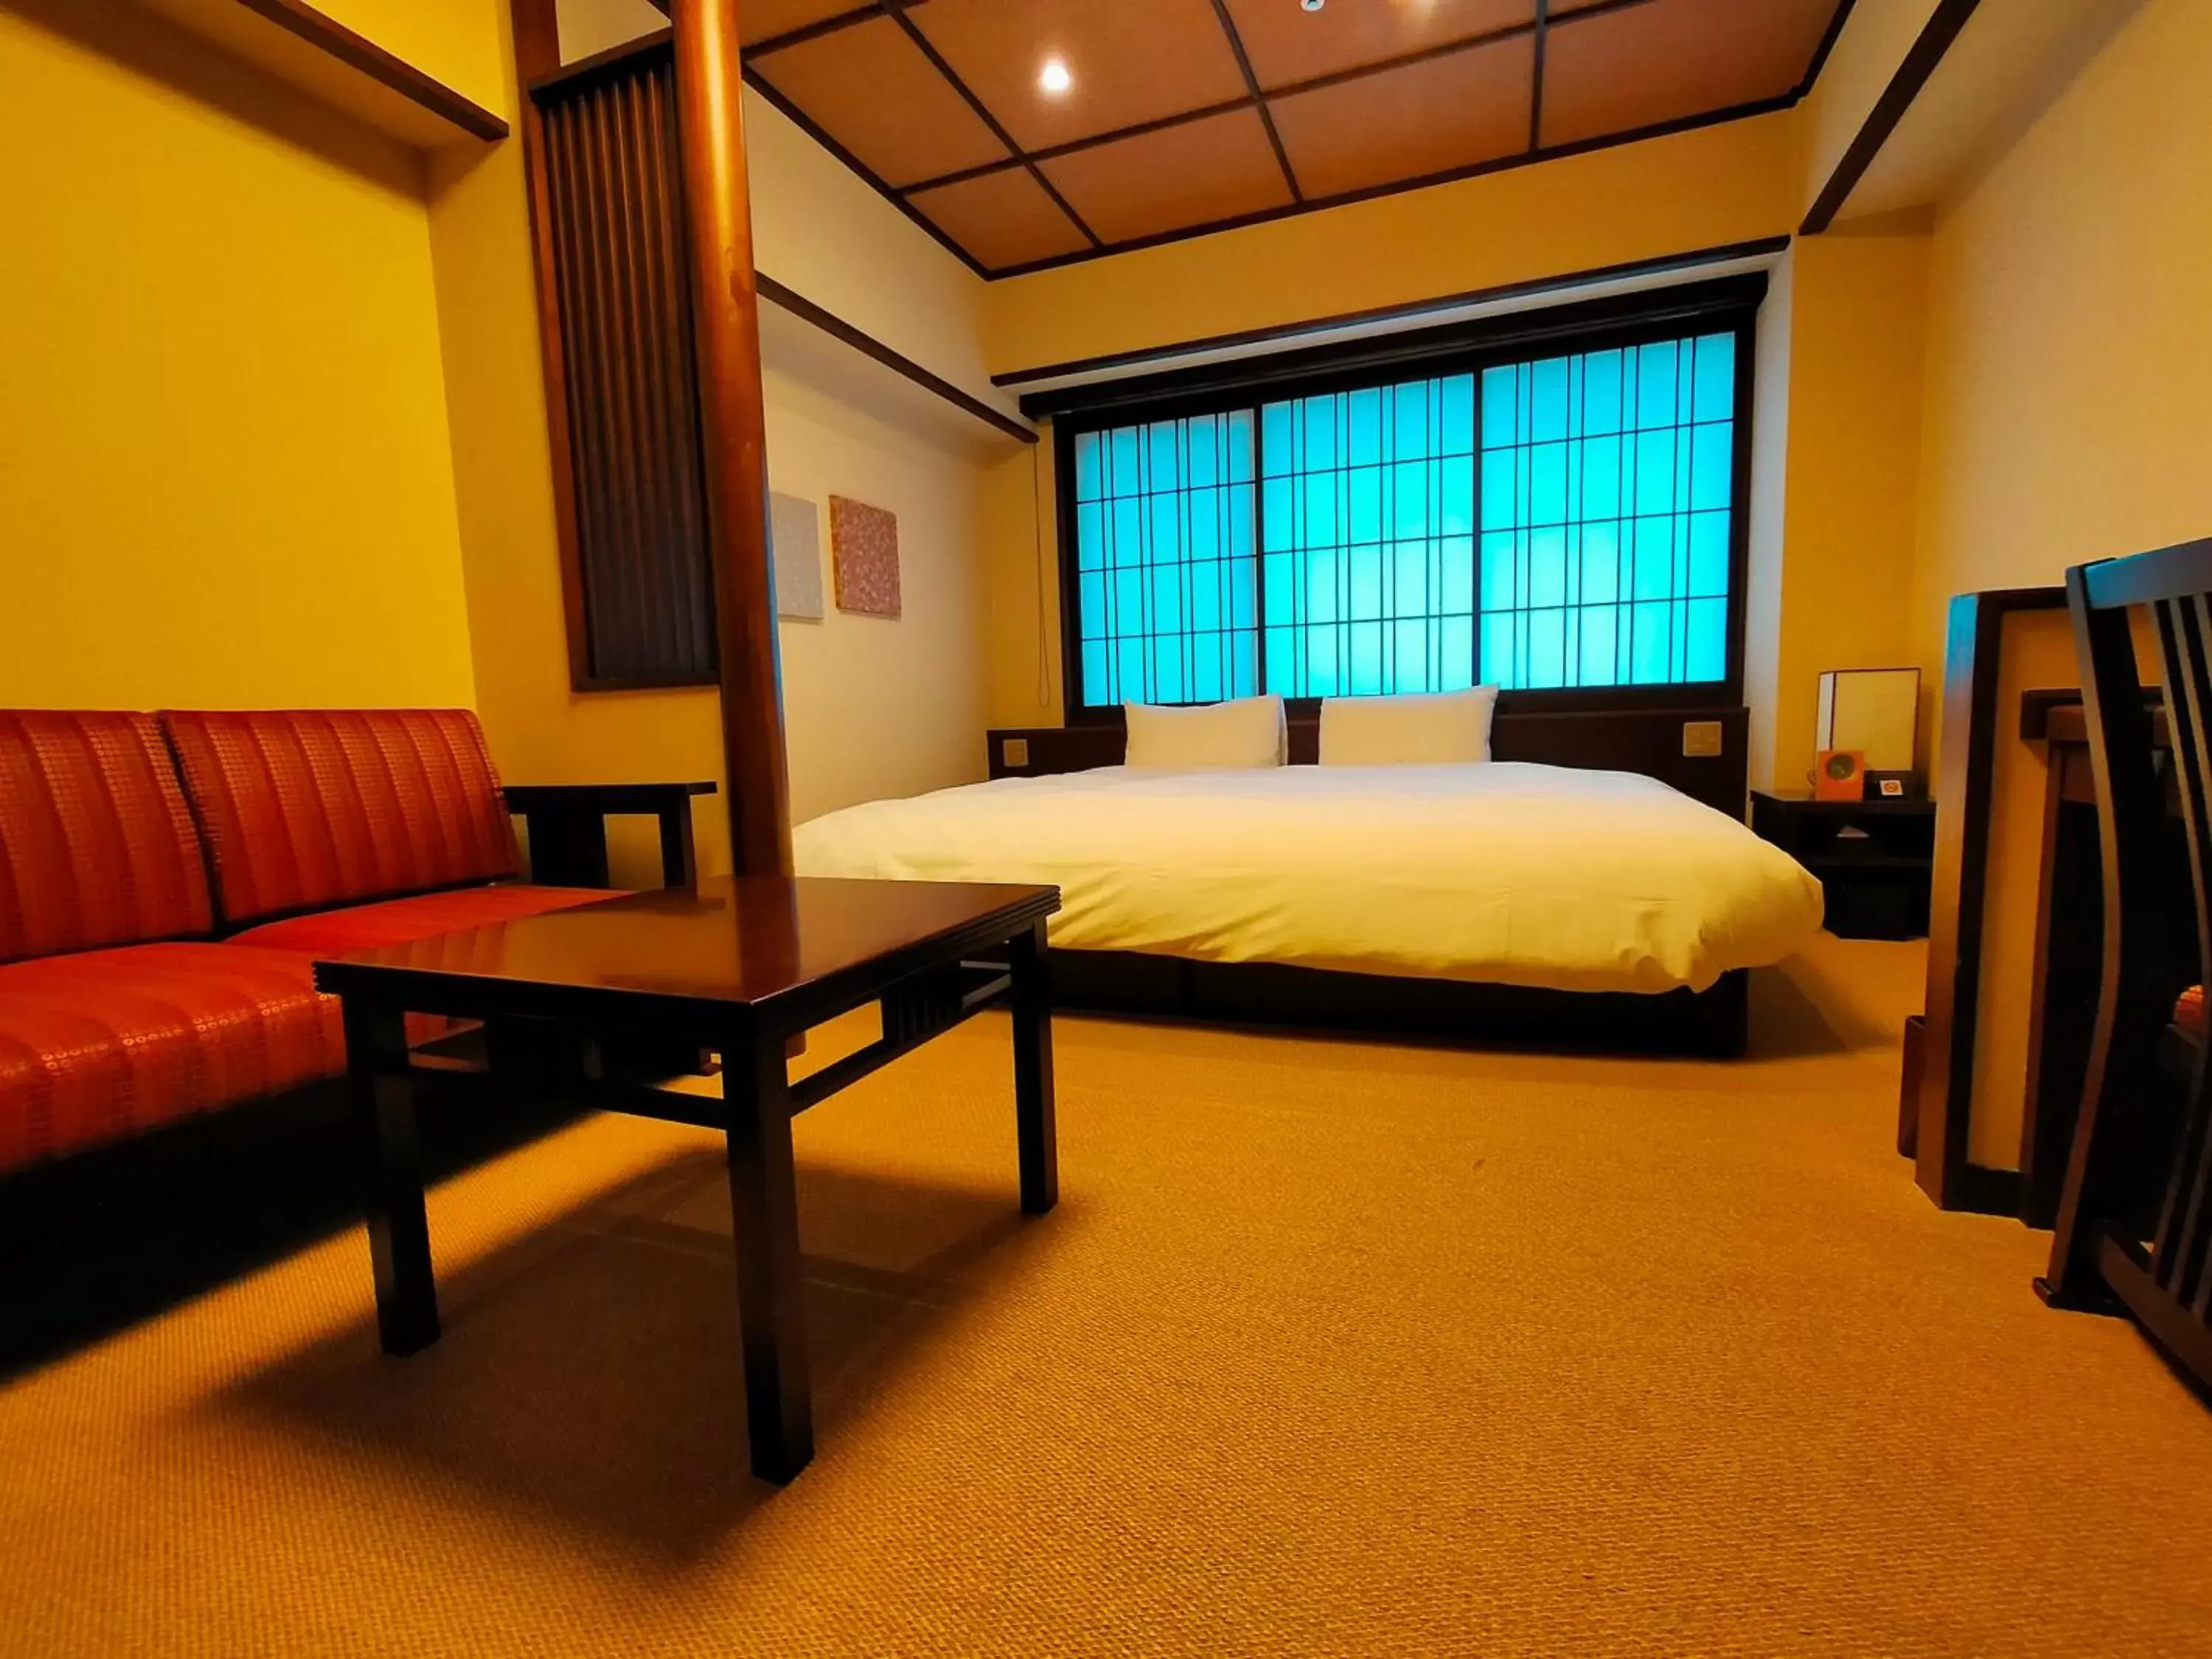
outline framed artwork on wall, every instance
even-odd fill
[[[834,562],[836,604],[842,611],[894,619],[901,615],[902,603],[896,517],[890,511],[832,495],[830,501],[832,553]]]
[[[771,555],[778,612],[780,618],[822,621],[825,615],[822,578],[818,510],[812,500],[772,492],[769,498]]]

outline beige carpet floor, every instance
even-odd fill
[[[1075,1020],[1058,1028],[1063,1205],[1040,1221],[1018,1216],[1005,1025],[984,1018],[801,1119],[798,1130],[821,1453],[782,1492],[746,1478],[722,1170],[711,1135],[630,1119],[589,1118],[447,1182],[431,1197],[447,1334],[412,1362],[378,1355],[361,1236],[337,1236],[0,1386],[0,1650],[11,1655],[2212,1655],[2212,1419],[2126,1323],[2047,1311],[2029,1291],[2045,1242],[2011,1221],[1937,1213],[1892,1152],[1898,1017],[1918,997],[1917,948],[1831,942],[1758,985],[1759,1054],[1738,1064],[1547,1058]]]

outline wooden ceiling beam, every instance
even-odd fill
[[[1213,9],[1237,65],[1249,98],[1258,115],[1294,204],[1304,202],[1304,196],[1259,83],[1246,47],[1224,0],[1212,0]]]
[[[910,18],[905,4],[890,3],[884,8],[927,61],[1010,152],[1015,165],[1022,167],[1095,251],[1105,245],[1017,140]]]

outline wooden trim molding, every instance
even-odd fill
[[[511,134],[506,120],[391,53],[303,0],[235,0],[235,3],[321,51],[473,137],[489,142],[504,139]]]
[[[757,285],[759,296],[890,369],[921,387],[1006,435],[1029,445],[1040,441],[1038,431],[975,397],[763,272],[757,274]]]
[[[1019,406],[1031,418],[1140,410],[1148,415],[1170,403],[1188,405],[1180,412],[1205,412],[1199,405],[1266,396],[1308,395],[1326,380],[1351,381],[1368,374],[1400,375],[1445,361],[1590,349],[1583,341],[1629,330],[1643,336],[1636,341],[1608,340],[1605,343],[1640,343],[1674,326],[1686,330],[1747,325],[1764,300],[1770,279],[1762,268],[1545,306],[1517,307],[1411,328],[1348,334],[1316,344],[1273,351],[1228,354],[1157,372],[1079,381],[1022,394]]]
[[[1810,236],[1826,232],[1976,10],[1980,0],[1941,0],[1832,172],[1800,227],[1800,234]]]
[[[2040,587],[1964,593],[1952,599],[1947,637],[1936,836],[1927,967],[1926,1004],[1917,1072],[1917,1132],[1912,1135],[1916,1182],[1943,1209],[1981,1209],[1999,1200],[2017,1206],[2018,1190],[1969,1165],[1968,1144],[1989,872],[1988,858],[2000,713],[1997,704],[2005,619],[2017,611],[2061,609],[2066,598],[2061,587]]]

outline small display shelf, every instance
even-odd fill
[[[1824,884],[1828,931],[1846,938],[1902,939],[1924,937],[1927,933],[1936,808],[1933,800],[1878,799],[1854,801],[1819,800],[1801,793],[1753,790],[1751,825],[1756,834],[1789,853]]]

